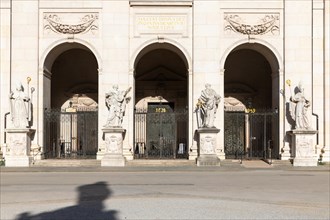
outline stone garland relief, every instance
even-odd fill
[[[93,35],[97,35],[99,27],[98,22],[98,13],[66,13],[60,12],[62,13],[44,13],[43,20],[44,18],[44,34],[49,34],[53,33],[62,34],[70,34],[72,35],[77,34],[81,34],[90,33]]]
[[[238,33],[245,35],[279,35],[280,30],[279,15],[275,13],[273,14],[252,14],[236,13],[234,14],[225,14],[224,17],[225,24],[224,27],[225,34]],[[258,18],[260,19],[255,19]]]

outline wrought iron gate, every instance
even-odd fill
[[[276,158],[278,155],[278,124],[277,113],[271,112],[256,113],[234,112],[225,112],[224,117],[224,130],[225,140],[224,147],[226,158],[264,158],[262,159]]]
[[[98,139],[97,131],[98,115],[97,111],[64,112],[59,110],[47,110],[44,114],[44,144],[45,148],[44,153],[46,158],[96,158]]]
[[[173,109],[168,105],[162,105],[157,104],[148,106],[148,110],[136,110],[135,115],[134,159],[170,159],[187,158],[188,153],[187,150],[187,112],[173,112]]]

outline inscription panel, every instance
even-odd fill
[[[135,14],[134,30],[135,36],[155,34],[171,34],[178,35],[187,36],[188,30],[188,18],[187,14]]]

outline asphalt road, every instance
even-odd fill
[[[102,172],[13,172],[0,172],[1,182],[1,200],[0,215],[1,219],[123,219],[330,219],[330,213],[330,177],[329,170],[320,171],[252,169],[251,170],[201,171],[179,171],[172,170],[168,171],[154,170],[150,171]]]

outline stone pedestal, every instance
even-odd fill
[[[7,135],[7,143],[5,159],[5,166],[10,167],[29,167],[32,161],[31,148],[31,140],[36,130],[27,128],[25,129],[6,129],[5,131]]]
[[[217,155],[216,153],[216,149],[217,143],[216,144],[217,137],[217,133],[221,130],[214,128],[201,128],[197,130],[198,136],[199,155],[197,159],[197,166],[220,166],[220,160]]]
[[[316,151],[316,146],[314,142],[314,135],[318,132],[315,130],[293,130],[287,133],[292,137],[291,140],[292,151],[294,152],[293,166],[317,166],[318,164],[318,157]]]
[[[125,166],[125,159],[123,155],[123,141],[126,130],[121,128],[104,128],[106,129],[102,129],[103,133],[103,138],[105,142],[105,151],[104,155],[101,160],[101,166],[113,166],[120,167]]]

